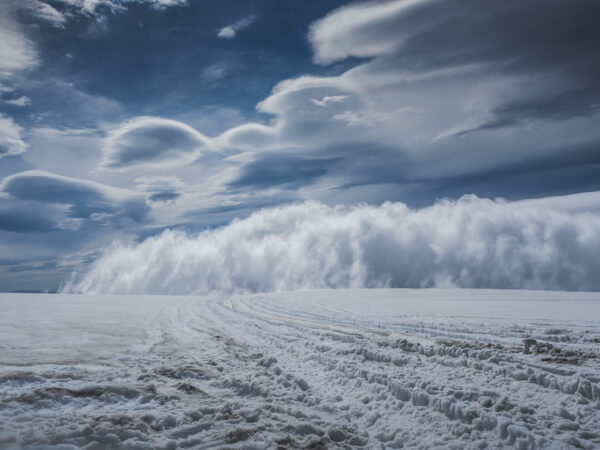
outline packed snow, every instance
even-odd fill
[[[0,294],[0,448],[277,448],[600,448],[600,294],[535,291],[481,290],[372,290],[328,290],[246,295],[221,295],[212,297],[51,295]]]

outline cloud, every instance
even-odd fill
[[[49,24],[56,28],[65,28],[69,20],[81,14],[94,15],[101,6],[110,11],[124,10],[130,3],[143,3],[158,9],[177,6],[183,6],[187,4],[187,0],[56,0],[52,2],[37,0],[3,0],[0,4],[0,80],[10,78],[17,72],[35,67],[38,62],[37,54],[34,45],[24,32],[23,28],[17,20],[17,16],[23,14]]]
[[[9,79],[17,72],[35,67],[38,61],[36,52],[32,43],[25,35],[20,25],[15,18],[16,11],[11,2],[0,2],[0,81]]]
[[[134,2],[142,3],[146,3],[157,9],[161,9],[169,7],[184,6],[188,4],[188,0],[120,0],[121,3]]]
[[[256,105],[259,112],[276,116],[269,125],[247,123],[226,131],[215,140],[224,147],[262,152],[267,151],[281,151],[287,149],[291,151],[316,154],[322,152],[325,147],[332,145],[352,144],[358,141],[367,141],[373,138],[362,129],[349,127],[345,121],[333,119],[335,115],[354,110],[364,110],[366,106],[362,98],[354,91],[352,86],[346,85],[340,78],[303,76],[295,79],[284,80],[274,87],[270,96]]]
[[[53,209],[45,206],[35,205],[25,202],[20,202],[16,206],[15,204],[9,205],[4,201],[0,203],[0,229],[7,231],[21,233],[44,233],[59,230],[60,215]]]
[[[250,15],[232,24],[226,26],[219,30],[217,37],[229,40],[235,38],[238,32],[246,28],[256,21],[256,16]]]
[[[31,101],[29,97],[25,96],[21,96],[13,99],[5,100],[4,99],[4,103],[15,106],[23,107],[27,106],[31,104]]]
[[[342,102],[348,98],[348,96],[344,95],[340,95],[338,96],[326,96],[319,100],[320,99],[313,99],[312,102],[317,105],[322,107],[326,107],[333,103],[338,103]]]
[[[247,123],[223,132],[215,141],[225,149],[261,154],[286,152],[296,157],[328,161],[342,156],[347,162],[313,177],[304,177],[305,187],[319,182],[332,188],[382,183],[377,173],[384,173],[383,181],[405,186],[415,194],[420,185],[433,201],[440,193],[432,188],[449,179],[453,184],[452,195],[470,192],[469,181],[487,174],[503,172],[503,178],[490,179],[486,195],[495,196],[507,191],[505,180],[511,167],[519,174],[519,165],[524,162],[533,173],[541,173],[552,162],[578,148],[597,146],[600,132],[589,125],[600,119],[600,68],[594,43],[600,39],[600,30],[591,18],[600,8],[596,1],[551,2],[536,0],[521,3],[469,0],[451,3],[439,0],[392,0],[384,2],[353,3],[335,10],[311,26],[309,36],[316,63],[329,64],[351,58],[362,58],[339,76],[305,76],[281,81],[256,109],[273,117],[267,124]],[[535,183],[526,190],[529,195],[577,191],[576,171],[589,178],[598,173],[590,152],[569,169],[574,176],[554,178],[554,189],[548,181],[534,193]],[[243,177],[252,171],[258,173],[259,156],[240,171]],[[378,152],[378,162],[371,157],[372,148]],[[355,169],[366,165],[370,175]],[[379,202],[382,196],[365,199]]]
[[[67,20],[67,16],[48,3],[38,0],[18,0],[15,4],[19,9],[38,19],[48,23],[56,28],[64,28]]]
[[[225,149],[234,148],[240,150],[266,150],[274,147],[278,134],[277,130],[273,127],[268,126],[256,123],[247,123],[236,127],[231,128],[218,136],[215,140],[219,146]]]
[[[214,149],[210,139],[200,133],[193,128],[180,122],[156,117],[138,117],[125,122],[110,132],[104,146],[104,158],[103,167],[111,169],[123,169],[142,166],[167,167],[172,167],[192,162],[205,152]]]
[[[139,222],[144,218],[149,209],[143,196],[135,192],[108,186],[90,181],[62,176],[39,170],[32,170],[18,173],[5,178],[0,186],[0,192],[13,198],[28,201],[37,201],[42,203],[67,205],[69,209],[69,217],[114,223],[122,219],[128,219]]]
[[[600,33],[593,18],[600,13],[600,5],[593,0],[548,3],[543,0],[531,0],[514,5],[506,2],[467,0],[452,4],[439,0],[393,0],[388,2],[360,3],[340,8],[312,25],[309,36],[315,52],[315,61],[325,64],[351,57],[372,57],[376,59],[354,72],[365,75],[369,74],[380,80],[382,76],[404,78],[428,76],[462,70],[464,78],[475,73],[480,80],[486,76],[495,77],[497,84],[510,83],[492,108],[489,127],[503,127],[515,125],[524,120],[584,116],[598,110],[600,95],[600,64],[594,56]]]
[[[172,191],[164,191],[162,192],[158,192],[154,193],[149,196],[149,200],[152,202],[171,202],[177,200],[181,195],[180,193]]]
[[[137,178],[135,181],[139,188],[149,193],[148,201],[163,203],[173,202],[182,196],[182,191],[185,185],[180,178],[176,177],[152,176]]]
[[[242,167],[239,176],[229,184],[234,188],[240,188],[251,187],[257,189],[261,189],[277,186],[293,189],[317,178],[325,174],[328,170],[327,166],[337,162],[333,160],[309,159],[296,157],[283,154],[271,154],[247,163]]]
[[[131,7],[160,8],[186,4],[176,0],[0,0],[0,89],[14,106],[28,103],[24,94],[34,99],[31,119],[44,116],[43,123],[60,129],[24,129],[28,111],[6,106],[20,116],[0,116],[0,156],[28,152],[22,157],[3,158],[3,175],[10,174],[1,187],[8,201],[0,228],[27,231],[28,209],[15,210],[17,201],[40,210],[40,221],[19,245],[28,245],[45,230],[79,227],[82,242],[91,247],[90,234],[144,237],[170,226],[199,227],[226,223],[235,215],[245,217],[256,208],[315,198],[328,204],[401,200],[411,205],[430,205],[436,198],[474,192],[481,196],[519,198],[600,189],[599,128],[591,125],[600,120],[599,67],[595,54],[598,31],[593,19],[599,8],[593,0],[505,2],[490,0],[393,0],[352,3],[330,13],[311,27],[308,36],[317,64],[333,66],[320,68],[315,76],[305,75],[280,82],[252,113],[241,98],[238,111],[211,104],[199,114],[188,113],[185,98],[169,113],[192,125],[157,117],[138,117],[120,124],[116,123],[139,109],[142,96],[129,92],[121,82],[110,90],[124,103],[85,94],[82,87],[94,85],[101,94],[104,76],[76,80],[90,59],[76,49],[67,49],[74,57],[60,59],[67,52],[41,45],[57,54],[55,75],[70,72],[73,84],[45,77],[24,77],[39,61],[30,37],[57,36],[59,47],[92,22],[105,23],[107,35],[87,36],[90,46],[110,41],[109,31],[119,33],[128,20],[109,21],[109,15]],[[203,84],[224,87],[241,73],[239,58],[208,58],[204,68],[195,74]],[[231,260],[218,283],[245,288]],[[255,18],[247,17],[218,31],[221,38],[233,38]],[[159,22],[143,20],[145,26],[167,31],[170,39],[190,37]],[[322,205],[303,207],[321,221],[338,215]],[[310,286],[328,285],[319,276],[292,265]],[[82,123],[97,124],[108,116],[114,124],[88,130],[71,130]],[[303,280],[278,274],[282,287],[302,286]],[[271,75],[261,72],[251,92],[262,92]],[[289,42],[274,49],[286,59],[298,49]],[[526,279],[523,284],[551,283],[539,274]],[[144,176],[172,174],[175,167],[179,180]],[[171,70],[155,87],[179,75]],[[452,274],[452,282],[477,285]],[[415,283],[418,276],[413,274],[398,284]],[[369,268],[370,261],[356,257],[357,265]],[[286,74],[303,64],[295,58]],[[407,217],[424,216],[421,210],[407,212]],[[387,268],[393,283],[402,278]],[[68,103],[61,108],[47,108],[58,101]],[[364,286],[375,282],[371,276],[364,275]],[[150,66],[157,58],[141,55]],[[48,172],[21,172],[34,167]],[[105,184],[86,182],[88,176]],[[113,189],[110,184],[136,190]],[[574,215],[562,209],[555,214]],[[369,245],[358,241],[366,253]],[[5,232],[7,242],[15,236]]]
[[[352,4],[338,9],[313,24],[309,33],[309,38],[315,50],[315,61],[324,64],[347,58],[351,56],[362,57],[371,57],[390,52],[402,41],[402,34],[408,31],[397,29],[397,23],[404,13],[425,2],[421,0],[396,0],[385,2]],[[410,27],[411,30],[417,27]]]
[[[9,117],[0,114],[0,157],[12,155],[17,155],[25,152],[27,148],[27,144],[24,141],[22,135],[24,130]]]
[[[114,244],[85,273],[77,274],[65,288],[65,292],[160,294],[193,294],[272,291],[311,288],[414,287],[526,288],[539,289],[600,290],[600,213],[579,213],[559,208],[560,202],[548,200],[510,203],[467,196],[457,201],[443,201],[425,209],[413,210],[401,203],[386,203],[380,206],[330,207],[314,202],[258,211],[246,219],[234,221],[227,226],[193,235],[170,231],[135,245]],[[593,195],[595,205],[600,205],[600,192]],[[569,202],[579,203],[576,195]]]
[[[176,6],[183,6],[187,4],[187,0],[56,0],[73,8],[81,13],[92,14],[96,13],[101,6],[111,11],[117,11],[125,9],[129,4],[138,3],[147,4],[154,8],[159,9]]]

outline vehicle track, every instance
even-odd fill
[[[96,358],[69,342],[75,355],[89,355],[89,360],[66,364],[52,362],[51,358],[44,364],[0,365],[0,448],[47,448],[68,445],[87,448],[600,448],[600,324],[596,321],[566,320],[556,316],[520,320],[469,314],[458,302],[455,315],[420,312],[393,302],[393,292],[362,291],[274,294],[207,298],[177,297],[156,300],[156,307],[140,319],[124,317],[115,327],[125,325],[142,329],[145,336],[116,350],[110,359],[104,353]],[[536,340],[525,349],[524,339]]]

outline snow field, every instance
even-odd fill
[[[529,291],[443,290],[381,290],[332,290],[212,297],[41,295],[0,294],[0,448],[8,448],[346,448],[600,448],[600,298],[599,294]]]

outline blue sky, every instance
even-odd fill
[[[600,64],[597,55],[600,33],[596,23],[600,8],[595,0],[552,1],[440,0],[397,0],[350,3],[339,0],[301,1],[253,0],[6,0],[0,6],[0,290],[56,289],[78,265],[90,262],[112,241],[137,242],[170,228],[197,231],[219,226],[262,208],[314,199],[329,205],[401,201],[414,208],[430,205],[440,198],[458,198],[466,194],[517,200],[600,190],[599,142]]]

